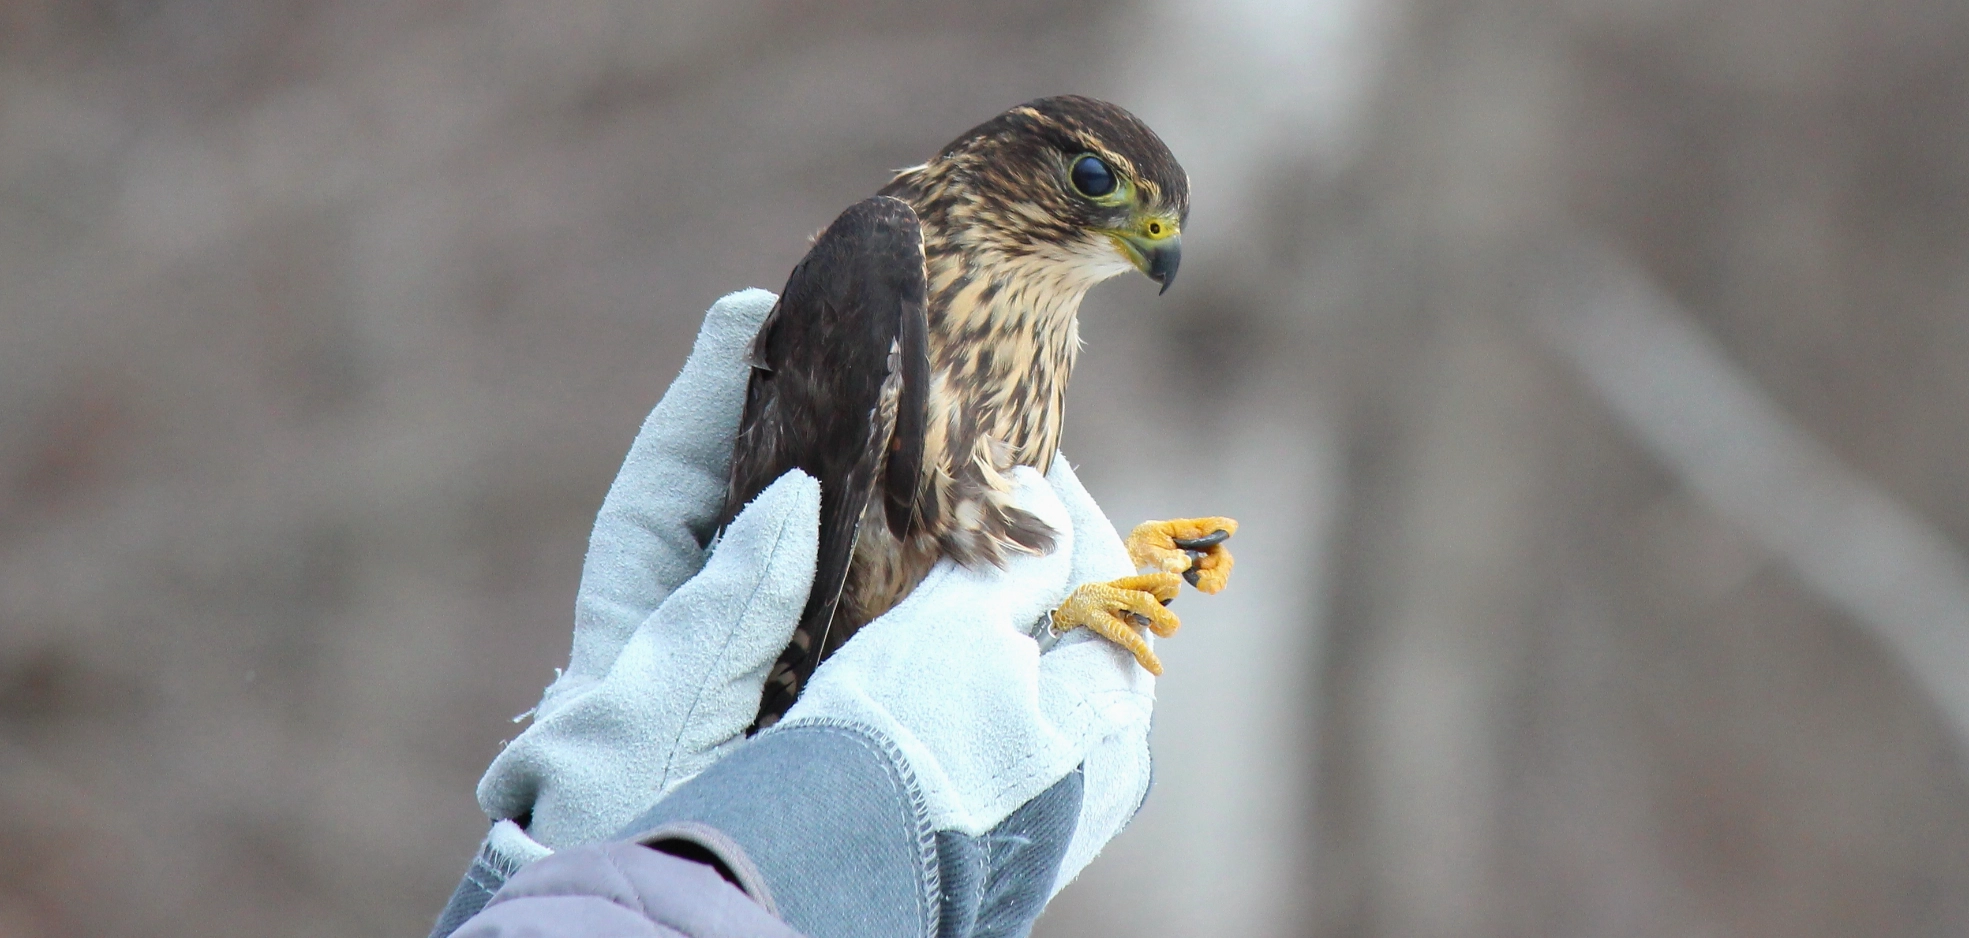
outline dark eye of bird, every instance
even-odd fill
[[[1074,187],[1083,194],[1092,197],[1102,197],[1114,191],[1116,184],[1112,171],[1106,163],[1098,158],[1090,155],[1081,157],[1073,165],[1070,176]]]

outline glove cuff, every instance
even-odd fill
[[[552,851],[536,842],[513,820],[501,820],[495,823],[460,883],[447,903],[431,933],[431,938],[445,938],[484,908],[493,895],[521,868],[534,861],[550,855]]]

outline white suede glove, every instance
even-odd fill
[[[1041,642],[1050,639],[1050,613],[1079,583],[1130,575],[1134,572],[1120,540],[1062,459],[1047,478],[1024,466],[1014,471],[1018,504],[1061,532],[1061,546],[1048,556],[1013,555],[1003,569],[971,570],[946,559],[898,606],[866,626],[820,667],[780,726],[791,728],[810,723],[857,724],[896,744],[918,781],[932,828],[979,836],[1085,763],[1082,815],[1052,891],[1064,886],[1130,818],[1146,795],[1149,773],[1147,741],[1155,680],[1129,653],[1080,629],[1041,652]]]
[[[767,668],[789,639],[812,579],[818,528],[818,485],[797,471],[777,481],[734,521],[710,558],[700,544],[716,523],[749,372],[744,355],[775,297],[751,289],[725,297],[711,308],[684,369],[644,425],[597,517],[578,597],[571,665],[546,691],[529,727],[496,758],[478,787],[481,806],[497,822],[489,843],[494,852],[524,862],[555,848],[605,839],[739,742],[756,712]],[[1047,557],[1019,557],[1004,571],[973,572],[941,564],[922,588],[825,662],[788,720],[855,721],[893,738],[925,780],[938,823],[974,834],[1082,764],[1086,765],[1082,814],[1055,889],[1072,878],[1138,809],[1149,779],[1147,735],[1154,680],[1125,653],[1080,632],[1041,655],[1041,617],[1079,583],[1109,580],[1135,573],[1120,539],[1061,457],[1045,479],[1023,469],[1021,501],[1062,532],[1062,547]],[[892,656],[920,654],[937,675],[882,667]]]

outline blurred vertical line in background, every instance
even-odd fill
[[[1963,375],[1964,162],[1962,138],[1964,10],[1913,0],[1885,12],[1844,5],[1478,2],[1404,4],[1365,112],[1359,156],[1332,184],[1375,206],[1340,227],[1372,260],[1347,268],[1373,321],[1344,321],[1325,336],[1353,351],[1337,401],[1347,496],[1334,528],[1320,709],[1314,933],[1333,936],[1950,934],[1969,922],[1969,842],[1959,729],[1967,682],[1963,564],[1938,521],[1962,538],[1961,481]],[[1774,379],[1844,446],[1925,499],[1926,518],[1834,459],[1756,390]],[[1669,288],[1762,367],[1757,381],[1731,366],[1660,299]],[[1639,274],[1589,248],[1603,240],[1647,263]]]
[[[1173,145],[1192,177],[1194,206],[1185,239],[1197,247],[1181,288],[1162,298],[1136,299],[1119,315],[1112,295],[1090,297],[1085,364],[1075,380],[1075,399],[1100,402],[1069,421],[1067,452],[1089,462],[1090,483],[1119,527],[1166,514],[1227,514],[1240,518],[1235,585],[1224,595],[1180,599],[1184,631],[1159,649],[1170,669],[1158,683],[1155,789],[1141,816],[1041,919],[1035,935],[1292,935],[1311,927],[1313,767],[1329,529],[1344,493],[1336,439],[1312,345],[1334,297],[1308,247],[1320,241],[1319,194],[1352,155],[1362,107],[1379,58],[1380,29],[1393,7],[1354,0],[1235,0],[1226,3],[1150,2],[1113,59],[1122,76],[1110,94],[1144,116]],[[1128,429],[1154,428],[1156,452],[1120,459]],[[1146,320],[1163,324],[1155,340],[1121,334]]]

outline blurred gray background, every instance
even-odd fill
[[[483,832],[472,783],[563,660],[587,526],[640,420],[679,366],[702,309],[733,288],[780,285],[811,231],[961,130],[1022,99],[1073,90],[1122,102],[1160,130],[1195,180],[1184,276],[1166,298],[1130,277],[1090,297],[1065,447],[1116,521],[1223,512],[1243,519],[1232,590],[1183,602],[1184,634],[1163,646],[1157,789],[1140,818],[1041,919],[1042,936],[1847,936],[1969,933],[1969,561],[1969,5],[1953,0],[1436,0],[734,3],[290,0],[4,0],[0,24],[0,936],[423,934]]]

